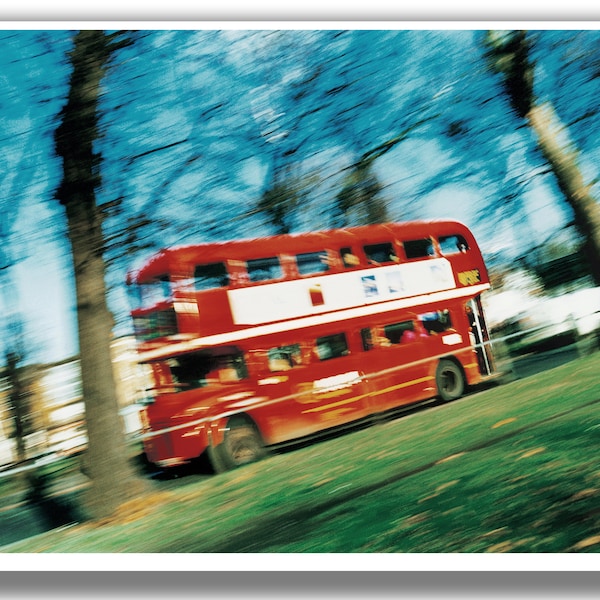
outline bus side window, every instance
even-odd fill
[[[175,358],[168,359],[165,364],[169,367],[173,384],[177,391],[182,391],[207,386],[207,375],[211,368],[211,359],[205,355],[193,353]]]
[[[391,242],[387,242],[383,243],[366,245],[363,248],[367,258],[370,263],[379,264],[393,262],[398,262],[398,258]]]
[[[448,308],[443,310],[436,311],[420,315],[418,316],[424,328],[429,335],[436,335],[453,328],[450,315]]]
[[[363,351],[367,351],[372,350],[374,346],[372,333],[371,328],[367,327],[360,330]]]
[[[137,296],[135,304],[139,303],[140,308],[151,307],[161,302],[167,301],[172,299],[172,289],[169,275],[164,275],[154,278],[148,281],[143,282],[138,285],[136,291]]]
[[[229,277],[224,263],[221,262],[199,265],[195,267],[194,276],[195,290],[204,290],[222,287],[229,285]]]
[[[394,345],[411,341],[417,338],[414,329],[414,325],[412,321],[405,321],[386,325],[383,329],[383,333],[391,345]]]
[[[206,374],[207,383],[216,380],[221,383],[237,382],[248,377],[248,373],[243,354],[238,353],[212,357],[210,371]]]
[[[468,251],[469,247],[467,241],[462,235],[458,235],[442,236],[439,237],[439,243],[442,254],[447,255],[447,254],[464,253]]]
[[[359,257],[352,252],[352,248],[348,247],[345,247],[340,250],[340,256],[341,254],[343,264],[345,268],[351,268],[359,265],[360,261]]]
[[[271,348],[267,353],[269,368],[270,372],[286,371],[302,364],[302,357],[300,344],[293,344],[279,347]]]
[[[321,251],[297,254],[296,259],[298,271],[299,275],[305,275],[321,273],[329,270],[329,258],[326,250]]]
[[[319,360],[323,361],[347,355],[349,354],[347,339],[344,333],[340,333],[322,337],[316,339],[316,352]]]
[[[405,253],[407,259],[414,259],[430,257],[434,255],[434,249],[432,240],[428,238],[404,241],[403,245]]]
[[[250,281],[256,282],[282,278],[282,269],[278,257],[267,257],[269,258],[252,259],[247,261],[247,270]]]

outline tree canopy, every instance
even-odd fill
[[[298,231],[334,226],[346,210],[345,224],[365,219],[458,218],[473,228],[490,263],[508,261],[525,254],[568,225],[572,216],[532,133],[513,110],[498,73],[489,67],[484,31],[454,30],[154,30],[119,32],[123,44],[115,51],[101,86],[99,133],[95,148],[103,158],[98,168],[103,179],[96,196],[103,213],[111,307],[120,333],[130,331],[123,283],[126,271],[160,246],[204,240],[221,240],[274,233],[278,226]],[[52,148],[52,133],[67,96],[68,67],[65,54],[73,47],[71,31],[2,31],[4,58],[2,107],[7,125],[3,138],[2,208],[13,212],[15,223],[11,240],[17,254],[25,257],[15,273],[32,334],[43,338],[39,302],[29,301],[57,282],[68,291],[74,284],[63,274],[66,258],[65,225],[51,201],[59,181],[59,165]],[[579,154],[583,176],[593,197],[598,198],[598,98],[600,50],[598,31],[552,30],[527,32],[535,96],[552,102]],[[69,329],[74,307],[68,293],[55,298],[53,304],[64,302],[56,336]],[[279,224],[269,219],[268,210],[282,197],[289,199]],[[51,341],[40,339],[40,348],[66,352]],[[360,207],[357,199],[378,200]]]

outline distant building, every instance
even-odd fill
[[[72,358],[54,364],[30,366],[24,368],[30,373],[28,378],[31,396],[31,418],[33,434],[28,437],[27,444],[30,456],[51,452],[71,453],[83,449],[87,442],[85,422],[85,409],[82,391],[80,367],[78,358]],[[134,435],[141,427],[138,402],[149,385],[140,366],[136,363],[136,348],[134,337],[117,338],[111,345],[117,397],[126,435]],[[15,445],[13,437],[13,425],[8,402],[8,386],[5,379],[0,379],[0,465],[15,461]]]

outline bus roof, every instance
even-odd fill
[[[128,283],[143,281],[151,278],[173,273],[180,268],[186,272],[200,261],[207,263],[228,260],[245,260],[289,253],[298,253],[314,251],[320,247],[325,249],[334,245],[341,247],[357,243],[382,242],[391,238],[400,241],[433,235],[445,235],[462,234],[473,246],[474,240],[467,226],[456,220],[429,220],[421,221],[393,222],[334,229],[222,241],[182,245],[162,249],[152,256],[139,268],[129,273],[127,279]]]

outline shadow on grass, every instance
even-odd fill
[[[78,497],[76,493],[68,493],[57,495],[51,494],[49,490],[49,477],[46,475],[37,475],[32,478],[31,487],[25,498],[29,509],[34,511],[41,518],[41,523],[49,530],[72,524],[83,522],[85,518],[83,513],[79,506]]]

